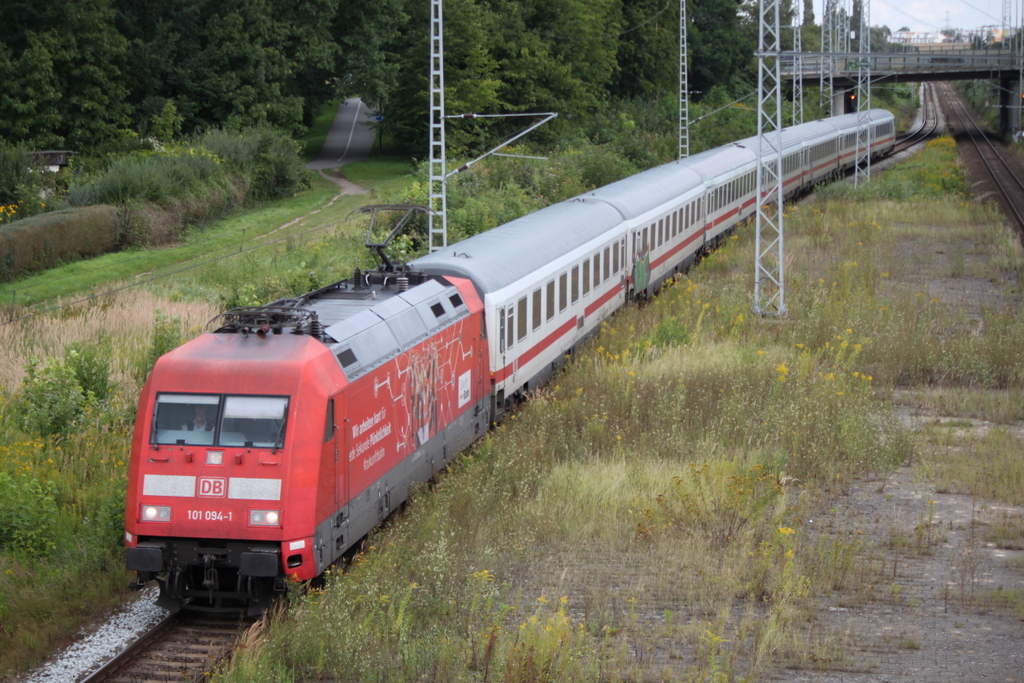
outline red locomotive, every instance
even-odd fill
[[[266,607],[287,576],[304,581],[316,576],[405,499],[412,484],[428,479],[488,427],[489,394],[483,383],[489,367],[480,299],[469,281],[453,277],[430,279],[414,272],[387,275],[373,272],[276,305],[227,312],[218,331],[203,335],[160,358],[141,394],[130,467],[126,523],[126,568],[138,572],[138,584],[157,577],[161,586],[160,604],[170,608],[246,609],[253,614]]]

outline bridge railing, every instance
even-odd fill
[[[1015,55],[1009,51],[991,50],[951,50],[941,51],[860,54],[856,53],[800,53],[801,75],[806,76],[832,72],[833,77],[855,78],[862,64],[870,68],[873,74],[900,73],[935,73],[988,70],[995,71],[1007,71],[1019,69],[1021,65],[1021,55]],[[795,74],[796,53],[783,53],[782,58],[782,76],[792,78]]]

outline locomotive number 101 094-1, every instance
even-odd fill
[[[232,518],[232,512],[214,511],[187,510],[187,517],[189,521],[225,521],[230,522]]]

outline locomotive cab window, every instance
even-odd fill
[[[156,400],[151,438],[151,443],[155,444],[214,445],[215,430],[220,412],[220,395],[180,394],[159,394]]]
[[[151,443],[161,445],[210,445],[267,448],[278,448],[283,445],[288,401],[287,397],[257,396],[225,396],[192,394],[159,394],[156,401]]]
[[[225,396],[223,412],[218,441],[221,446],[240,446],[262,448],[281,448],[284,442],[288,399],[284,397],[258,396]]]

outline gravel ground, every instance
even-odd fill
[[[1024,575],[1014,564],[1024,557],[1024,551],[1000,549],[982,539],[983,531],[998,514],[1024,514],[1024,509],[990,504],[967,495],[937,494],[931,487],[915,481],[912,469],[906,466],[886,481],[859,481],[837,505],[827,523],[827,533],[839,536],[862,535],[876,540],[876,560],[886,568],[874,590],[860,595],[837,593],[819,616],[823,627],[841,639],[847,656],[839,670],[817,671],[783,670],[773,680],[848,683],[904,681],[933,681],[939,683],[1024,682],[1024,622],[1012,614],[986,608],[978,596],[997,588],[1013,589],[1024,586]],[[904,418],[912,428],[927,418],[909,415]]]
[[[79,640],[54,656],[43,666],[26,674],[20,679],[21,683],[73,683],[94,671],[111,658],[125,649],[131,641],[166,617],[168,612],[154,604],[159,590],[155,585],[139,593],[137,598],[124,604],[121,609],[91,632],[84,632]]]

